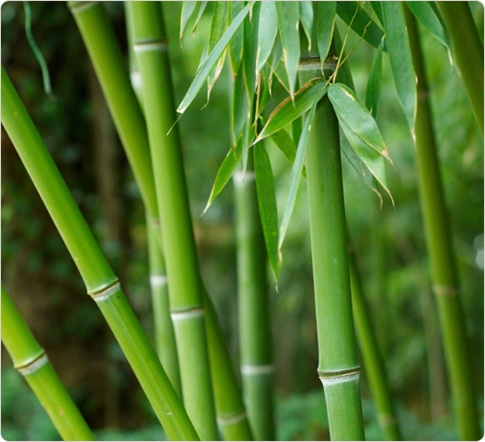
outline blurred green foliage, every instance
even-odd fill
[[[343,166],[348,227],[359,259],[359,268],[389,375],[391,389],[398,401],[398,414],[405,438],[413,440],[451,440],[455,438],[444,364],[432,295],[417,191],[413,146],[391,79],[388,61],[385,56],[383,82],[377,119],[395,166],[388,167],[388,179],[396,207],[384,196],[384,206],[345,160]],[[2,281],[45,349],[100,440],[160,440],[163,436],[119,350],[85,291],[69,256],[10,143],[2,132]],[[112,136],[113,166],[120,211],[121,234],[113,240],[103,209],[95,167],[93,98],[96,92],[88,59],[66,3],[32,2],[33,33],[49,65],[55,99],[44,94],[40,70],[25,38],[23,6],[16,1],[2,4],[2,60],[84,214],[125,287],[128,295],[149,335],[152,331],[144,219],[140,198],[117,138]],[[478,390],[483,398],[483,220],[483,142],[477,129],[461,81],[449,62],[446,50],[422,30],[442,175],[451,219],[464,304],[472,346]],[[317,356],[306,190],[302,182],[284,246],[278,292],[272,292],[275,343],[278,437],[285,440],[312,440],[328,437],[321,388],[315,369]],[[230,71],[226,66],[207,103],[203,92],[178,123],[182,137],[194,225],[203,275],[221,318],[232,354],[237,361],[235,259],[232,190],[229,185],[201,218],[217,170],[231,144],[229,99]],[[9,440],[55,440],[57,435],[22,379],[12,369],[8,356],[2,359],[2,436]],[[188,32],[181,43],[178,36],[180,2],[168,2],[165,6],[176,101],[180,101],[189,86],[206,43],[211,15],[203,15],[195,34]],[[363,97],[374,50],[363,41],[349,59],[358,95]],[[269,145],[281,217],[288,192],[290,168],[287,160],[276,147]],[[363,369],[365,430],[369,439],[381,439]],[[122,47],[126,50],[123,7],[119,2],[106,3]],[[483,32],[480,5],[473,4],[477,21]],[[351,32],[349,48],[359,41]],[[439,386],[432,385],[432,379],[440,379]]]

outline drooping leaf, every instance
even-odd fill
[[[365,105],[375,119],[377,114],[378,104],[380,96],[381,85],[382,75],[382,54],[384,43],[384,41],[382,41],[375,53],[374,59],[369,72],[367,83],[365,102]]]
[[[344,123],[365,143],[379,154],[388,159],[389,157],[384,141],[376,122],[368,110],[356,96],[354,92],[347,86],[339,83],[329,85],[328,95],[340,123]]]
[[[317,44],[321,65],[323,70],[326,58],[329,52],[332,40],[336,18],[336,11],[337,3],[333,1],[324,1],[320,2],[316,2],[315,7],[317,38]]]
[[[346,23],[360,36],[369,43],[375,47],[378,47],[384,35],[383,31],[362,7],[359,2],[353,1],[339,1],[337,4],[337,13],[342,19]]]
[[[212,187],[208,201],[204,210],[202,214],[206,212],[212,204],[216,198],[222,191],[234,173],[241,159],[241,143],[237,143],[234,147],[230,149],[220,166],[216,175],[216,177]]]
[[[283,129],[273,134],[272,133],[271,138],[276,145],[293,165],[293,161],[294,162],[296,154],[296,146],[292,139],[286,130]]]
[[[243,52],[243,48],[244,30],[241,26],[235,33],[231,39],[229,43],[229,56],[232,72],[234,76],[237,73],[242,60]],[[239,1],[233,2],[232,0],[229,4],[229,22],[232,22],[234,16],[235,18],[244,6],[244,2]]]
[[[311,1],[299,1],[300,17],[300,21],[308,41],[308,51],[311,51],[312,38],[313,18],[313,5]]]
[[[180,39],[181,41],[183,37],[187,26],[194,13],[195,13],[198,2],[194,1],[184,1],[182,5],[181,13],[180,34]]]
[[[244,82],[244,77],[241,66],[234,81],[233,107],[232,122],[234,141],[237,141],[242,135],[245,125],[250,118],[250,112],[249,99]]]
[[[244,36],[243,59],[242,61],[246,90],[249,99],[251,102],[255,92],[256,84],[256,60],[258,48],[258,41],[259,21],[261,6],[261,2],[256,2],[252,5],[251,14],[244,20]]]
[[[283,58],[289,82],[290,91],[290,95],[293,95],[296,83],[300,53],[299,18],[299,9],[298,2],[292,1],[285,2],[277,1],[276,6],[278,21],[279,34],[283,50]]]
[[[200,5],[197,16],[194,23],[192,30],[193,34],[194,32],[195,34],[196,28],[205,10],[207,5],[207,1],[199,1],[201,2],[196,2],[200,4]]]
[[[398,96],[409,126],[414,140],[414,129],[417,105],[417,96],[416,79],[405,20],[402,5],[398,2],[393,2],[383,1],[381,5],[384,17],[384,22],[386,33],[386,43],[390,59],[391,68]]]
[[[268,59],[273,48],[277,34],[278,28],[276,8],[274,1],[266,1],[261,2],[261,6],[259,24],[259,34],[258,41],[257,60],[256,64],[257,72],[260,72]]]
[[[278,220],[274,181],[270,160],[263,143],[259,143],[253,147],[254,168],[255,172],[257,195],[262,227],[269,260],[275,281],[277,281],[279,268],[278,245]]]
[[[298,187],[302,173],[309,133],[311,128],[311,124],[316,108],[317,102],[314,102],[304,121],[295,159],[291,173],[288,195],[285,206],[284,213],[279,233],[278,252],[280,261],[282,260],[281,253],[284,240],[292,213],[294,209]]]
[[[421,1],[417,2],[413,1],[407,1],[406,4],[419,22],[439,41],[449,50],[451,47],[447,33],[440,20],[439,14],[438,10],[433,8],[430,2]]]
[[[310,109],[314,102],[319,100],[323,97],[327,90],[327,82],[321,78],[316,78],[309,81],[296,92],[293,100],[289,97],[281,102],[271,114],[261,132],[258,136],[254,143],[258,142],[263,139],[277,132],[301,116]]]
[[[249,11],[249,7],[247,4],[234,19],[224,34],[215,46],[201,66],[182,101],[178,107],[177,112],[182,113],[184,112],[194,99],[204,83],[211,71],[214,67],[224,51],[231,38],[239,28]]]

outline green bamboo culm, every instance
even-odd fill
[[[181,403],[140,325],[113,272],[102,253],[53,160],[5,71],[2,66],[2,123],[30,176],[72,257],[85,283],[88,293],[96,302],[121,347],[169,438],[177,440],[197,440],[198,436]]]
[[[170,67],[167,52],[167,43],[160,4],[153,2],[131,2],[131,10],[135,52],[142,80],[143,102],[151,152],[163,243],[163,247],[170,287],[170,305],[177,344],[184,402],[187,411],[202,440],[215,440],[218,436],[205,325],[205,314],[196,252],[182,156],[177,127],[170,129],[176,120],[175,116]]]
[[[47,413],[63,440],[95,440],[91,431],[66,389],[57,375],[46,354],[33,335],[4,288],[2,287],[1,307],[2,333],[2,341],[12,359],[15,368],[25,379]]]
[[[450,379],[453,402],[458,424],[458,433],[462,440],[479,440],[482,436],[479,423],[473,372],[473,360],[466,328],[466,321],[459,295],[459,279],[453,251],[452,237],[441,178],[435,138],[433,129],[427,82],[417,26],[413,15],[405,8],[406,18],[414,66],[418,80],[418,104],[416,120],[416,163],[418,178],[418,186],[426,240],[430,263],[430,268],[434,294],[436,298],[446,360]]]
[[[378,421],[386,440],[402,440],[402,436],[399,428],[394,406],[389,389],[385,366],[374,331],[368,308],[361,285],[354,254],[350,251],[349,256],[351,283],[353,315],[357,339],[359,343],[360,352],[362,356],[364,369],[373,396],[375,401],[378,414]]]
[[[346,232],[346,225],[343,194],[338,121],[328,97],[324,96],[317,108],[311,126],[306,155],[307,184],[310,216],[310,229],[316,312],[319,358],[318,373],[323,385],[326,401],[331,440],[364,440],[364,432],[359,385],[360,368],[357,356],[352,316],[351,294]]]
[[[267,278],[267,256],[259,212],[254,170],[252,164],[252,151],[251,149],[246,171],[239,170],[233,175],[236,215],[237,263],[240,358],[244,397],[251,426],[256,440],[275,440],[273,389],[272,339],[271,334],[270,313]]]
[[[464,1],[438,1],[437,4],[451,38],[453,57],[454,61],[462,79],[478,125],[483,138],[484,130],[484,48],[474,21],[468,2]]]

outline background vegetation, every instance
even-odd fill
[[[39,67],[25,38],[23,5],[15,1],[2,5],[2,61],[36,123],[77,202],[105,252],[149,336],[153,330],[149,285],[144,212],[136,186],[117,138],[72,16],[64,3],[32,2],[33,32],[46,59],[52,78],[53,98],[44,94]],[[422,227],[412,145],[392,82],[388,58],[383,58],[384,72],[378,121],[395,166],[388,168],[389,185],[396,203],[395,208],[386,200],[381,210],[378,200],[344,160],[343,169],[348,224],[359,259],[359,267],[372,315],[405,439],[456,439],[446,372],[437,325],[436,310],[430,289],[426,250]],[[89,297],[65,248],[11,144],[2,129],[2,281],[47,354],[97,437],[104,439],[159,439],[164,436],[117,344]],[[443,178],[460,275],[461,291],[475,363],[476,384],[483,399],[483,141],[476,127],[463,86],[443,47],[423,31],[424,49]],[[328,437],[320,381],[316,375],[317,349],[305,186],[300,186],[295,211],[285,241],[277,294],[272,286],[277,404],[278,439],[315,440]],[[233,189],[229,186],[201,218],[217,170],[230,145],[229,72],[226,66],[207,106],[202,93],[180,121],[191,207],[202,273],[220,316],[233,358],[237,361],[236,262]],[[2,352],[2,436],[8,440],[56,440],[57,434],[20,376],[13,371],[9,357]],[[195,38],[189,33],[179,42],[180,2],[167,2],[166,14],[176,102],[181,101],[194,75],[208,36],[211,3],[199,22]],[[362,98],[373,55],[366,42],[350,58],[357,92]],[[286,160],[277,149],[268,146],[277,185],[279,212],[283,213],[290,172]],[[367,439],[382,439],[363,369],[362,387]],[[106,3],[123,49],[127,46],[122,3]],[[483,6],[472,2],[472,10],[483,37]]]

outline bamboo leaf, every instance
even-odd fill
[[[304,120],[302,131],[298,145],[296,156],[290,176],[290,182],[288,195],[286,203],[282,222],[280,227],[279,236],[278,251],[280,262],[282,259],[281,252],[284,240],[291,216],[293,212],[295,204],[298,187],[302,173],[309,133],[311,128],[311,124],[316,108],[317,102],[316,100]]]
[[[259,33],[256,68],[258,72],[260,72],[271,54],[277,34],[278,30],[277,16],[275,2],[273,1],[266,1],[261,2],[261,6],[259,24]]]
[[[258,47],[258,37],[259,19],[261,7],[261,2],[257,2],[252,5],[251,13],[244,23],[244,37],[243,58],[242,63],[245,82],[248,99],[252,102],[254,96],[256,85],[256,62]]]
[[[332,40],[336,18],[336,13],[337,3],[332,1],[323,1],[315,3],[316,13],[317,45],[321,63],[322,70],[329,51]]]
[[[370,147],[385,158],[390,159],[382,136],[373,117],[348,86],[338,83],[329,86],[328,95],[338,118],[340,123],[345,125],[357,136]]]
[[[195,1],[184,1],[182,4],[181,14],[180,33],[180,39],[181,41],[183,37],[188,23],[195,12],[197,4],[197,2]]]
[[[201,66],[196,76],[179,106],[177,110],[178,113],[183,113],[192,102],[210,73],[221,56],[229,42],[242,23],[249,11],[249,7],[247,4],[234,19],[222,37],[215,46],[204,62]]]
[[[365,101],[365,105],[374,118],[376,117],[377,113],[378,104],[380,96],[381,83],[382,77],[382,53],[384,45],[384,40],[378,47],[376,51],[374,59],[370,69],[367,84]]]
[[[447,33],[441,22],[438,10],[433,8],[431,2],[425,2],[407,1],[406,4],[419,22],[440,42],[450,51],[451,47]]]
[[[278,244],[278,221],[274,182],[270,159],[263,144],[259,143],[253,147],[253,153],[258,203],[265,242],[271,267],[275,281],[277,281],[279,267]]]
[[[384,17],[386,33],[386,42],[398,97],[409,125],[413,139],[415,138],[414,129],[417,105],[416,76],[414,70],[407,30],[401,3],[383,1],[381,5]]]
[[[369,43],[375,47],[378,47],[384,36],[384,32],[361,6],[359,2],[351,1],[339,1],[337,4],[337,12],[344,22],[351,26],[352,29],[360,36]]]
[[[196,28],[200,20],[207,5],[207,1],[201,1],[196,3],[200,3],[200,5],[196,19],[192,29],[193,34],[196,30]]]
[[[298,90],[295,94],[293,100],[289,97],[281,102],[271,114],[261,132],[253,144],[279,131],[309,110],[314,102],[319,100],[323,97],[327,90],[327,82],[321,78],[316,78],[309,81]]]
[[[283,129],[271,135],[271,138],[276,145],[288,159],[292,163],[294,162],[296,154],[297,149],[295,144],[286,130]]]
[[[308,41],[308,51],[312,50],[311,49],[312,39],[313,17],[313,6],[311,1],[298,1],[299,7],[300,17],[300,21]]]
[[[299,9],[298,2],[290,1],[288,2],[276,2],[276,8],[278,19],[279,34],[283,50],[283,58],[289,81],[290,93],[293,96],[294,89],[296,84],[297,74],[300,57],[299,20]]]
[[[234,147],[230,149],[220,166],[213,184],[208,201],[202,215],[205,214],[216,198],[222,191],[234,173],[240,161],[242,149],[241,148],[241,143],[237,143]]]
[[[243,50],[243,46],[244,30],[241,26],[234,34],[229,43],[229,54],[230,62],[233,74],[234,76],[238,71],[242,60]],[[229,21],[231,22],[233,18],[237,16],[244,6],[244,2],[229,2]]]

